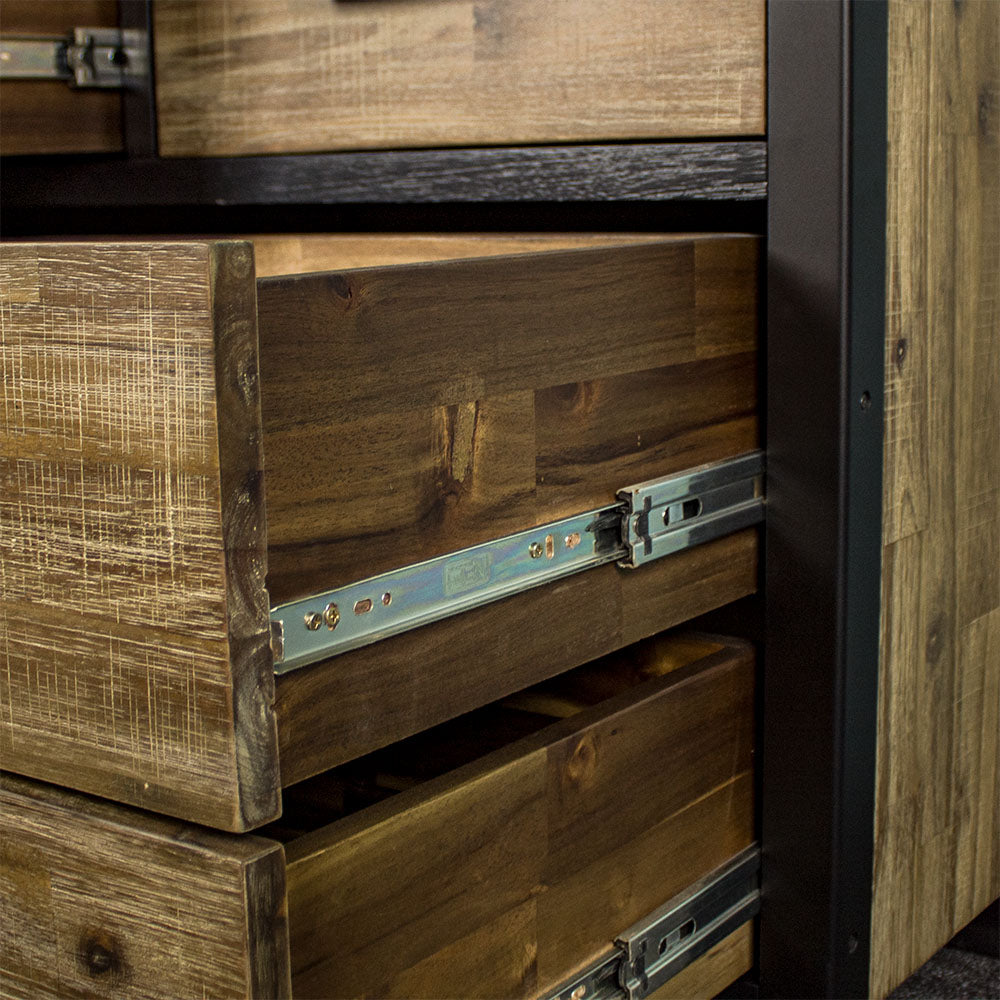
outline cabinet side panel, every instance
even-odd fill
[[[885,520],[871,995],[885,996],[1000,893],[998,749],[1000,726],[1000,305],[1000,5],[989,3],[915,5],[891,0],[890,4],[889,187],[886,375]]]
[[[273,748],[277,737],[269,700],[255,713],[242,711],[246,625],[231,648],[229,627],[238,616],[227,576],[228,542],[241,534],[231,529],[229,472],[227,431],[219,426],[217,355],[226,370],[231,338],[249,338],[256,330],[221,310],[216,278],[225,245],[109,244],[6,245],[0,252],[0,368],[4,377],[0,417],[0,647],[5,668],[0,675],[0,751],[6,769],[203,823],[234,829],[270,818],[278,809],[277,785],[243,794],[237,723],[265,733],[251,742]],[[251,257],[245,282],[254,285]]]

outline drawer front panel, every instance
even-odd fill
[[[7,769],[217,826],[238,830],[267,821],[280,811],[271,661],[268,647],[259,419],[256,391],[256,328],[252,256],[246,244],[105,244],[0,247],[0,359],[3,381],[0,427],[0,566],[3,583],[0,642],[7,668],[0,674],[0,754]]]
[[[764,134],[764,4],[759,0],[628,0],[611,9],[596,0],[495,0],[358,4],[325,0],[228,0],[226,4],[186,0],[161,0],[154,5],[156,84],[160,150],[167,156],[221,156],[342,149]]]
[[[290,993],[287,928],[285,922],[285,865],[281,845],[256,837],[235,837],[141,813],[3,774],[0,778],[0,993],[6,998],[87,998],[288,997]]]
[[[530,996],[554,987],[573,969],[600,954],[619,932],[749,844],[752,838],[753,661],[748,649],[718,651],[666,678],[657,678],[466,767],[297,840],[288,846],[289,920],[294,991],[302,995],[459,996]]]

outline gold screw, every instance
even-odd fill
[[[331,631],[336,627],[340,619],[339,609],[335,603],[329,603],[324,610],[322,618],[324,622]]]
[[[537,542],[532,542],[529,546],[529,553],[531,558],[534,559],[540,558],[543,552],[543,549],[541,544]]]
[[[309,612],[304,617],[306,628],[311,631],[317,630],[321,627],[324,617],[317,612]]]

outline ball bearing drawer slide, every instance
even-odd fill
[[[763,520],[763,452],[757,451],[617,491],[619,502],[392,571],[273,608],[271,612],[271,641],[276,673],[282,673],[603,564],[615,562],[626,570],[720,537]]]

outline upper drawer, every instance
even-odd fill
[[[384,0],[362,3],[339,0],[158,0],[154,6],[156,83],[160,151],[167,156],[231,155],[378,148],[764,134],[765,6],[762,0],[630,0],[610,6],[597,0]]]
[[[6,245],[0,263],[3,393],[0,430],[3,694],[0,748],[10,770],[228,829],[253,828],[279,813],[281,788],[747,594],[756,587],[757,536],[753,528],[627,572],[609,564],[280,676],[275,688],[268,610],[285,602],[616,502],[617,489],[756,448],[756,239],[748,237],[399,239],[260,242],[270,270],[292,249],[291,268],[351,263],[353,268],[254,280],[253,253],[246,242]],[[466,259],[403,263],[454,254]]]

